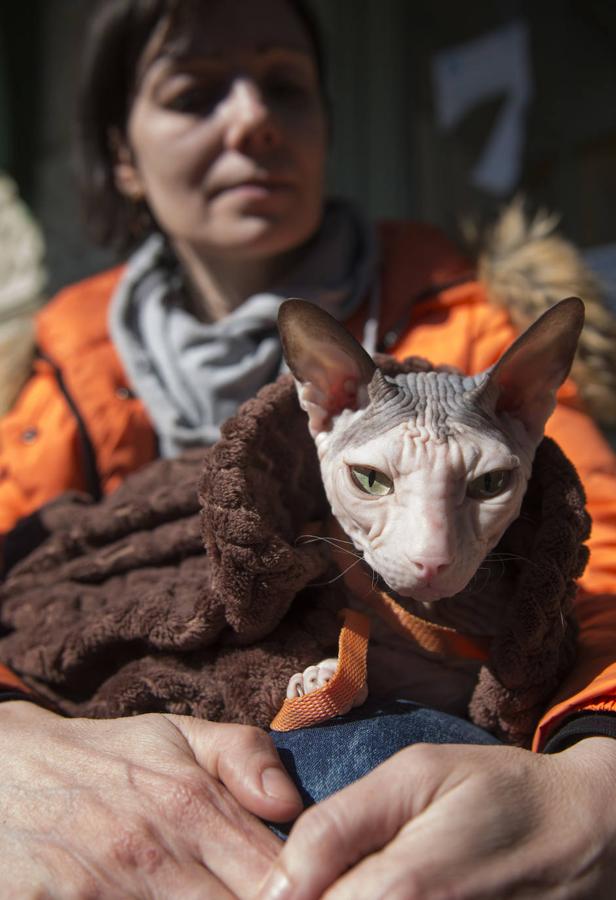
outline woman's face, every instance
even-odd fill
[[[316,66],[308,37],[285,0],[212,0],[200,21],[194,23],[179,53],[168,47],[145,64],[128,120],[126,149],[120,152],[115,178],[121,190],[132,198],[144,197],[159,225],[177,246],[188,245],[205,258],[257,259],[284,253],[305,241],[316,229],[321,218],[327,131]]]

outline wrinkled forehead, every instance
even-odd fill
[[[521,461],[516,446],[511,442],[501,439],[497,440],[475,429],[461,425],[451,429],[448,440],[435,439],[430,427],[420,427],[414,421],[406,420],[392,428],[356,445],[346,445],[338,452],[327,457],[332,465],[365,465],[385,472],[392,478],[412,476],[415,491],[425,478],[430,491],[434,488],[434,482],[430,481],[431,475],[438,475],[440,486],[446,490],[480,470],[487,470],[517,467]]]
[[[353,415],[338,431],[334,428],[330,452],[337,453],[344,448],[365,444],[378,434],[382,434],[404,423],[413,429],[426,431],[436,442],[445,442],[462,430],[473,431],[497,441],[503,441],[504,435],[495,418],[482,402],[482,392],[489,374],[484,372],[476,376],[464,376],[453,373],[433,372],[417,372],[374,379],[369,388],[370,402],[366,409]]]
[[[302,22],[286,0],[184,0],[175,4],[160,22],[147,45],[140,63],[141,74],[154,62],[163,57],[171,59],[204,59],[223,62],[249,55],[266,53],[277,48],[300,52],[314,57],[314,49]]]

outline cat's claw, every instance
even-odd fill
[[[304,672],[293,675],[289,681],[286,696],[290,699],[304,696],[317,690],[328,682],[336,671],[338,664],[338,658],[329,658],[313,666],[308,667]],[[358,706],[364,703],[369,692],[365,686],[354,698],[351,704],[338,712],[343,715],[353,707]]]
[[[308,667],[304,672],[293,675],[289,681],[287,689],[287,698],[290,699],[314,692],[328,682],[335,672],[338,664],[338,658],[331,658],[322,661],[316,665]]]

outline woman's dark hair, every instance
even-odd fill
[[[91,22],[83,59],[77,114],[77,167],[83,212],[88,230],[98,243],[123,252],[136,243],[155,227],[144,204],[137,204],[122,195],[115,185],[112,134],[124,137],[138,78],[138,67],[144,51],[156,29],[162,26],[169,35],[185,15],[197,14],[207,0],[102,0]],[[317,68],[321,93],[327,110],[323,45],[316,17],[305,0],[287,0],[309,38]]]

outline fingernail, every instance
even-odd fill
[[[270,875],[267,881],[259,894],[259,900],[287,900],[292,897],[292,887],[290,882],[285,873],[279,870],[274,870]]]
[[[287,801],[291,799],[291,795],[293,791],[288,777],[284,771],[277,767],[269,767],[264,770],[261,777],[263,790],[269,797]]]

